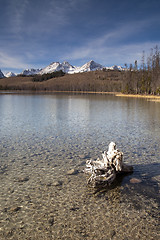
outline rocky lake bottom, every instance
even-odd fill
[[[0,94],[0,216],[0,240],[7,240],[81,240],[153,240],[159,240],[159,209],[160,201],[159,197],[160,175],[160,150],[159,146],[160,138],[159,134],[160,126],[160,109],[158,103],[148,102],[142,99],[123,99],[112,96],[90,95],[46,95]],[[114,184],[107,188],[95,189],[87,184],[88,176],[84,172],[86,160],[100,158],[103,151],[108,149],[108,145],[111,141],[115,141],[118,147],[124,154],[124,162],[133,166],[134,170],[132,174],[118,177]]]
[[[103,240],[112,239],[150,239],[159,240],[158,232],[159,230],[158,214],[159,204],[158,195],[159,191],[160,175],[156,175],[159,167],[157,163],[151,165],[155,176],[150,177],[147,173],[150,166],[134,165],[134,173],[118,179],[116,184],[108,189],[94,189],[86,184],[88,176],[83,172],[85,166],[86,160],[91,158],[96,159],[100,151],[85,147],[83,151],[77,146],[71,146],[75,149],[70,154],[70,145],[62,149],[60,144],[56,152],[52,145],[54,139],[50,139],[39,144],[34,143],[31,147],[27,146],[22,142],[18,142],[12,146],[11,141],[8,146],[4,143],[1,161],[0,181],[1,185],[0,206],[0,239],[25,239],[29,240],[46,239],[105,239]]]

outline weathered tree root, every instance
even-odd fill
[[[133,172],[133,167],[131,166],[129,166],[123,163],[123,153],[116,149],[116,144],[113,142],[112,141],[109,145],[108,151],[106,152],[105,150],[104,153],[102,155],[102,160],[98,159],[96,161],[92,160],[88,160],[86,163],[85,173],[89,173],[90,175],[89,179],[88,180],[88,184],[92,184],[95,188],[96,187],[100,185],[105,185],[109,186],[113,183],[116,178],[116,175],[119,173],[129,173]]]

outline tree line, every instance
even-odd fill
[[[61,70],[59,71],[54,72],[41,75],[35,75],[32,80],[34,82],[41,82],[46,81],[53,78],[60,77],[64,76],[66,74]]]
[[[144,51],[143,52],[140,66],[138,69],[138,64],[137,59],[134,64],[135,65],[130,64],[129,67],[125,63],[126,70],[123,78],[123,82],[122,91],[126,93],[143,94],[151,94],[160,95],[160,52],[158,46],[154,47],[156,48],[150,50],[150,54],[148,56],[144,56],[146,55]]]
[[[142,58],[140,64],[136,61],[132,64],[129,65],[125,64],[125,68],[121,71],[117,69],[115,70],[108,70],[106,69],[82,73],[70,74],[66,74],[62,71],[55,72],[41,75],[29,76],[27,77],[19,76],[7,79],[0,79],[0,90],[20,90],[43,91],[75,91],[110,92],[120,92],[130,94],[145,94],[160,95],[160,52],[157,45],[155,48],[150,50],[148,57],[143,51]]]

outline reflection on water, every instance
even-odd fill
[[[160,145],[160,104],[140,99],[130,99],[104,95],[72,95],[62,94],[44,95],[0,94],[0,202],[0,239],[80,239],[158,239],[158,219],[160,172]],[[99,189],[95,190],[86,185],[87,177],[83,172],[86,159],[101,157],[102,151],[106,150],[110,141],[115,141],[119,149],[124,152],[125,161],[134,166],[134,174],[125,176],[120,176],[115,184],[109,189]],[[70,169],[77,169],[79,174],[67,175]],[[140,183],[130,183],[133,178],[139,179]]]

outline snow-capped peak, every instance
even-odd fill
[[[62,70],[65,73],[71,74],[78,73],[94,71],[99,70],[105,69],[116,70],[125,70],[121,67],[116,65],[111,67],[105,67],[100,64],[95,62],[96,61],[91,60],[90,61],[86,63],[80,67],[72,66],[69,62],[65,61],[61,63],[59,62],[53,62],[44,68],[42,69],[27,69],[25,70],[20,74],[28,76],[31,75],[41,74],[41,75],[58,71]]]
[[[123,71],[124,69],[124,68],[120,66],[115,65],[110,67],[105,67],[106,70],[118,70]]]
[[[44,74],[50,73],[61,70],[59,68],[60,63],[58,62],[52,62],[51,64],[41,70],[39,74],[43,75]]]
[[[46,67],[41,70],[40,74],[51,73],[56,71],[60,71],[61,70],[66,73],[70,73],[74,72],[75,68],[66,61],[62,62],[64,63],[54,62],[53,62],[48,66]]]
[[[97,63],[92,60],[88,62],[81,67],[79,68],[80,72],[85,72],[98,70],[102,70],[103,68],[103,66],[102,65]]]
[[[9,78],[7,77],[12,77],[16,76],[16,74],[12,72],[9,72],[5,74],[5,77]]]
[[[42,74],[49,73],[62,70],[64,72],[70,74],[81,72],[95,71],[95,70],[99,69],[103,69],[103,66],[102,65],[97,63],[92,60],[90,61],[82,66],[83,67],[77,67],[73,66],[69,63],[66,61],[62,62],[64,63],[54,62],[52,63],[48,66],[42,69],[39,74]]]

